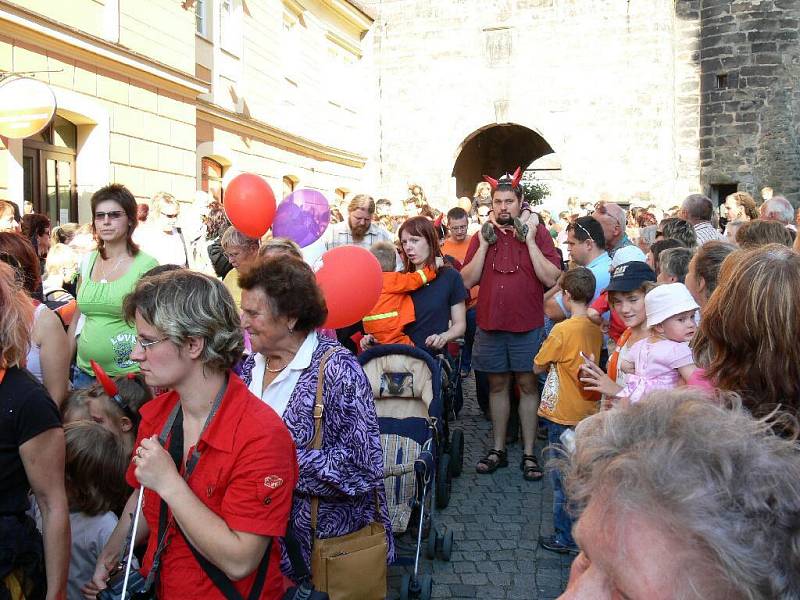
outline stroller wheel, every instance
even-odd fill
[[[420,600],[430,600],[432,596],[432,577],[429,575],[423,575],[420,580],[420,592],[419,596]]]
[[[445,533],[442,540],[441,551],[441,556],[442,560],[446,561],[450,561],[452,552],[453,544],[453,531],[448,529]]]
[[[454,429],[452,432],[450,445],[451,463],[451,472],[454,477],[458,477],[462,473],[464,454],[464,435],[462,429]]]
[[[400,592],[399,596],[400,600],[409,600],[410,596],[410,590],[411,576],[407,574],[404,574],[401,579]]]
[[[437,539],[439,536],[436,530],[432,527],[429,533],[426,544],[426,549],[425,553],[427,558],[431,560],[435,560],[436,556]]]
[[[449,503],[452,484],[451,455],[446,453],[441,456],[438,467],[436,485],[436,508],[443,509],[447,507]]]

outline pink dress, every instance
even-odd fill
[[[627,376],[624,391],[619,395],[629,398],[630,403],[635,403],[642,399],[645,395],[655,390],[670,389],[677,387],[681,379],[680,374],[677,369],[694,363],[692,352],[687,342],[681,343],[670,340],[661,340],[655,343],[650,343],[646,337],[632,346],[626,360],[635,364],[635,372]]]

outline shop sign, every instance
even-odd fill
[[[25,78],[15,78],[0,84],[0,136],[15,139],[27,138],[43,130],[51,121],[56,111],[56,98],[49,86],[43,82],[35,79]]]

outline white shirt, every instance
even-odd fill
[[[295,387],[303,371],[310,366],[313,354],[319,344],[316,331],[312,331],[308,335],[292,360],[262,392],[266,362],[262,354],[256,353],[254,358],[255,364],[252,371],[251,382],[249,386],[249,391],[258,397],[274,410],[278,415],[282,417]]]

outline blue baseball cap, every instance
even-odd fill
[[[656,282],[656,274],[646,263],[638,261],[634,261],[620,265],[613,270],[610,281],[606,291],[629,292],[638,289],[645,281]]]

